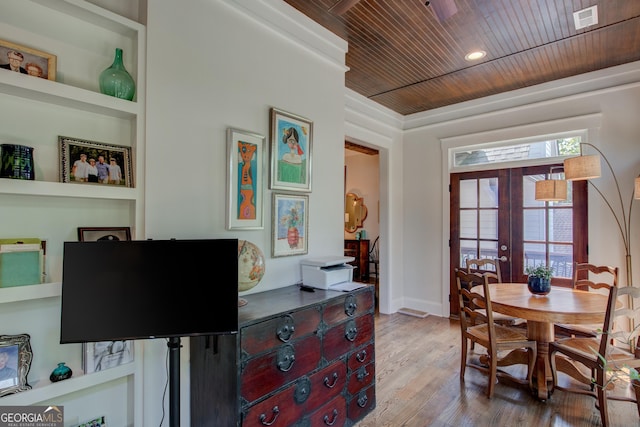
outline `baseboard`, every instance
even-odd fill
[[[426,318],[428,315],[428,313],[408,308],[402,308],[398,310],[398,313],[421,318]]]

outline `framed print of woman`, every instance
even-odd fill
[[[313,123],[305,118],[273,108],[271,112],[271,189],[276,189],[307,192],[311,192],[312,138],[312,131]]]

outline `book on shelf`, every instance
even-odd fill
[[[0,239],[0,288],[37,284],[44,282],[45,272],[45,263],[46,241],[35,238],[8,238]]]

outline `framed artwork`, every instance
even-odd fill
[[[116,341],[107,341],[83,343],[83,367],[85,374],[101,371],[132,362],[134,355],[134,351],[133,340],[120,340]]]
[[[130,227],[78,227],[78,241],[118,240],[126,241],[131,240],[131,234]]]
[[[30,336],[27,333],[18,335],[0,335],[0,397],[10,394],[28,390],[32,388],[27,382],[27,376],[30,369],[33,356],[30,341]]]
[[[0,69],[16,72],[27,75],[55,81],[56,73],[56,56],[51,54],[10,42],[4,40],[0,40]]]
[[[227,222],[226,226],[228,230],[253,229],[264,229],[263,202],[266,158],[265,153],[265,137],[259,134],[236,129],[230,127],[227,131],[227,152],[228,156],[227,169],[228,184],[227,189]]]
[[[308,207],[309,199],[308,195],[284,194],[273,193],[272,208],[273,209],[272,216],[273,221],[272,228],[273,232],[272,241],[272,257],[278,257],[308,254]]]
[[[271,125],[271,147],[270,151],[271,157],[270,189],[281,190],[311,192],[312,139],[313,129],[313,122],[307,119],[272,107],[270,111]]]
[[[113,145],[63,136],[59,136],[61,168],[61,181],[65,183],[72,182],[76,183],[133,187],[132,170],[131,147]]]

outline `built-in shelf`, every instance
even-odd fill
[[[18,393],[4,396],[0,398],[0,405],[32,405],[50,399],[58,397],[85,389],[93,387],[97,384],[101,384],[134,374],[136,365],[134,362],[130,363],[105,370],[85,375],[81,374],[59,382],[53,383],[48,380],[41,380],[34,384],[29,384],[34,388]]]
[[[36,236],[47,241],[47,269],[50,280],[60,280],[63,267],[64,242],[76,239],[76,228],[87,226],[130,226],[137,237],[144,238],[144,183],[146,84],[146,26],[98,6],[91,0],[22,0],[4,2],[0,16],[0,39],[8,40],[57,56],[56,80],[41,79],[19,73],[0,71],[0,84],[2,143],[33,146],[36,154],[37,181],[0,178],[0,238]],[[33,356],[27,381],[33,389],[1,397],[0,405],[30,405],[48,402],[69,406],[79,413],[101,411],[116,425],[143,425],[143,342],[135,341],[137,356],[132,363],[85,375],[81,369],[74,368],[73,377],[56,383],[49,382],[50,369],[62,360],[75,367],[81,366],[81,345],[61,345],[56,338],[60,314],[62,282],[0,288],[0,323],[9,326],[11,322],[22,322],[18,332],[29,333]],[[60,164],[58,139],[60,135],[97,141],[131,148],[133,187],[69,182],[64,184],[58,175]],[[98,73],[110,64],[116,47],[124,48],[128,58],[127,67],[136,82],[136,96],[134,102],[99,93]],[[147,2],[139,1],[141,16]],[[3,333],[16,333],[13,325]],[[105,267],[96,265],[96,272]]]
[[[30,300],[40,299],[44,298],[57,297],[61,295],[61,290],[62,286],[61,282],[53,282],[51,283],[47,283],[12,287],[4,288],[0,288],[0,303],[7,303]]]
[[[136,200],[139,196],[138,192],[135,188],[101,185],[94,185],[82,183],[68,183],[41,181],[35,181],[15,179],[0,179],[0,194],[6,194],[57,197],[106,199],[123,200]]]
[[[0,74],[0,92],[10,95],[54,105],[58,107],[66,107],[108,116],[120,118],[134,118],[140,111],[140,107],[136,102],[124,100],[88,90],[44,79],[35,79],[30,76],[17,73],[5,73]]]

